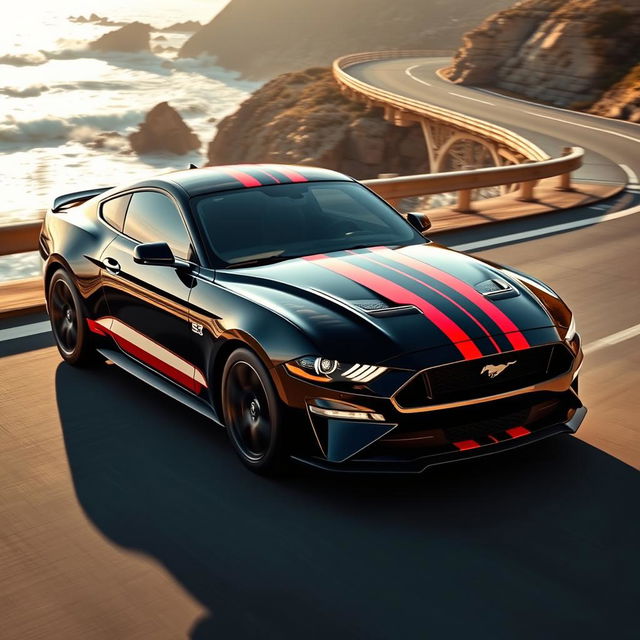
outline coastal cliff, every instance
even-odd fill
[[[240,163],[269,162],[322,166],[340,171],[359,179],[376,177],[380,173],[415,174],[429,171],[424,137],[419,127],[400,128],[385,122],[380,109],[368,109],[363,105],[349,100],[342,95],[329,69],[313,68],[305,71],[284,74],[267,83],[242,104],[237,111],[220,122],[216,136],[209,146],[207,162],[211,165]]]
[[[512,93],[558,106],[585,109],[593,108],[595,112],[638,120],[638,74],[631,71],[639,61],[640,25],[640,3],[636,0],[525,0],[492,16],[464,36],[463,45],[457,53],[450,74],[450,80],[464,84],[492,86]],[[620,105],[619,99],[632,101]]]
[[[393,2],[386,0],[324,0],[320,2],[313,0],[233,0],[209,23],[197,31],[183,46],[180,57],[195,57],[201,54],[215,56],[217,64],[225,68],[238,71],[246,78],[265,80],[282,73],[319,65],[327,66],[338,56],[361,51],[399,48],[442,49],[453,50],[459,43],[462,34],[483,19],[488,13],[510,6],[513,0],[486,0],[482,3],[472,0],[397,0]]]

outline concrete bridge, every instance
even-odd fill
[[[488,150],[498,168],[372,181],[371,186],[390,199],[445,190],[469,190],[488,183],[520,186],[493,202],[468,203],[475,213],[443,213],[438,241],[538,275],[562,294],[574,310],[587,352],[580,388],[590,413],[578,437],[565,437],[411,480],[338,478],[306,473],[273,484],[252,476],[238,465],[224,437],[202,419],[112,367],[82,373],[60,363],[42,313],[14,316],[0,321],[0,610],[1,638],[128,639],[291,637],[448,638],[634,637],[638,576],[640,438],[637,418],[640,378],[638,305],[640,208],[640,126],[533,104],[449,83],[436,73],[447,61],[412,54],[338,60],[335,71],[348,92],[382,106],[396,123],[422,126],[436,168],[457,168],[469,158],[448,152],[466,138]],[[1,231],[2,253],[33,247],[37,226],[30,231]],[[619,189],[624,190],[597,203],[580,200]]]

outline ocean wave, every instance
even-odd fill
[[[0,55],[0,65],[8,65],[21,67],[24,66],[38,66],[46,63],[48,60],[47,56],[42,52],[35,52],[37,53],[13,54],[8,54]]]
[[[45,85],[40,84],[27,87],[23,89],[19,89],[12,87],[0,87],[0,95],[5,95],[14,98],[23,98],[36,97],[49,90],[49,87]]]
[[[144,119],[144,112],[136,110],[131,110],[118,114],[100,114],[80,116],[67,119],[51,117],[47,117],[26,121],[18,121],[11,116],[7,116],[4,121],[0,122],[0,143],[6,143],[15,146],[27,146],[32,147],[38,144],[63,144],[69,141],[85,142],[105,131],[116,133],[118,129],[125,129],[134,126]],[[117,142],[116,147],[121,148],[121,144]]]

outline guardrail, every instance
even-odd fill
[[[557,188],[561,190],[571,190],[570,173],[582,166],[584,151],[581,147],[572,147],[564,149],[566,155],[537,162],[530,162],[521,164],[442,173],[367,180],[361,181],[382,197],[392,203],[396,203],[401,198],[458,191],[458,203],[454,210],[461,212],[471,211],[471,190],[476,189],[518,183],[520,187],[519,199],[526,202],[535,201],[534,189],[537,180],[558,176],[559,180]]]
[[[6,224],[0,225],[0,256],[37,250],[40,230],[42,226],[42,220],[36,220],[23,223],[13,224]]]
[[[510,130],[478,119],[443,108],[434,106],[375,87],[353,77],[345,70],[351,66],[366,62],[390,59],[416,57],[433,57],[438,52],[419,50],[407,50],[405,51],[384,51],[353,54],[342,57],[333,62],[333,74],[338,84],[346,90],[351,91],[367,100],[419,118],[440,122],[445,125],[494,141],[531,160],[537,161],[544,160],[550,156],[532,142]]]
[[[365,185],[393,204],[402,198],[458,191],[459,195],[456,210],[462,212],[469,211],[471,206],[471,193],[473,189],[520,183],[520,201],[535,201],[534,186],[538,180],[555,176],[559,176],[558,190],[571,190],[570,181],[570,173],[582,165],[584,150],[578,146],[565,149],[566,155],[541,161],[498,167],[493,167],[464,171],[363,180]],[[0,255],[6,255],[37,250],[42,221],[33,221],[17,224],[0,225]]]

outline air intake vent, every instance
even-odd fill
[[[370,315],[379,317],[383,317],[414,314],[415,313],[421,313],[415,306],[411,305],[391,306],[379,300],[370,300],[356,300],[350,301],[351,304],[364,310]]]
[[[483,295],[488,297],[495,298],[509,297],[518,295],[518,292],[506,281],[501,278],[496,278],[492,279],[486,280],[475,285],[475,289]]]

